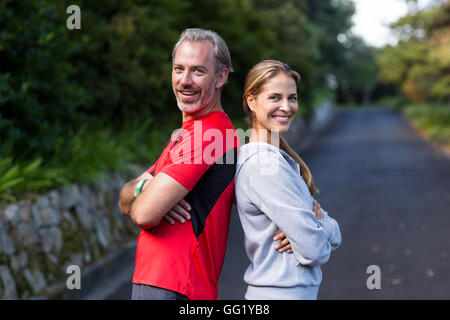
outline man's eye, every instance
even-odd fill
[[[201,69],[197,68],[196,70],[195,68],[195,72],[199,74],[199,73],[203,74],[205,72]]]
[[[277,96],[270,96],[269,99],[274,100],[279,100],[279,97]]]
[[[180,67],[174,67],[174,71],[179,72],[183,71],[182,70],[182,68]]]
[[[297,97],[294,96],[289,98],[291,99],[289,100],[293,101],[297,101]]]

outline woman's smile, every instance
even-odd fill
[[[271,115],[270,117],[275,120],[281,124],[288,124],[291,119],[293,115]]]

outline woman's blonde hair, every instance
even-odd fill
[[[276,60],[264,60],[253,67],[249,72],[246,78],[245,83],[243,101],[244,110],[251,115],[246,119],[252,127],[254,116],[253,111],[251,111],[247,102],[247,97],[251,96],[256,97],[261,91],[264,85],[271,79],[282,72],[291,77],[298,83],[301,77],[297,72],[293,70],[286,64]],[[320,191],[314,185],[312,174],[306,164],[294,150],[289,145],[282,135],[280,133],[280,149],[287,153],[295,161],[300,165],[300,172],[309,189],[312,196]]]

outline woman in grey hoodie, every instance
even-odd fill
[[[320,266],[328,261],[331,252],[341,244],[341,234],[337,222],[326,213],[312,197],[318,191],[314,185],[310,170],[302,160],[289,146],[280,134],[287,131],[298,109],[297,94],[297,86],[300,76],[287,65],[276,60],[266,60],[252,67],[246,79],[244,97],[244,108],[250,114],[251,130],[250,143],[241,146],[235,179],[237,207],[245,236],[245,245],[250,264],[245,272],[244,279],[248,285],[245,299],[317,299],[318,289],[322,279]],[[280,253],[273,249],[273,239],[279,232],[283,232],[292,247],[292,255],[287,251]]]

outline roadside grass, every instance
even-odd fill
[[[412,124],[414,126],[424,134],[427,139],[445,147],[450,148],[450,104],[440,104],[430,103],[426,104],[422,103],[414,103],[407,101],[403,98],[397,97],[386,97],[378,102],[378,104],[391,107],[405,116]]]
[[[433,105],[415,104],[411,104],[402,108],[402,113],[417,127],[423,131],[427,138],[439,144],[450,147],[450,105]]]
[[[156,128],[149,120],[137,126],[130,125],[117,132],[109,128],[94,128],[86,126],[81,127],[78,131],[70,133],[65,137],[58,137],[53,147],[53,153],[45,158],[41,155],[37,155],[32,159],[15,159],[5,151],[8,148],[1,148],[0,161],[0,202],[6,203],[32,197],[47,190],[69,183],[86,183],[93,182],[111,172],[116,171],[125,175],[130,174],[130,165],[135,164],[150,166],[152,161],[158,156],[170,136],[171,131],[170,127]]]

